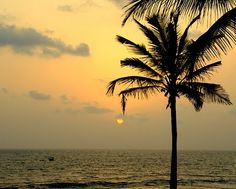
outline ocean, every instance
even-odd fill
[[[111,188],[120,189],[164,189],[168,188],[169,179],[170,151],[140,150],[0,150],[0,188],[13,189],[26,189],[30,188],[39,189],[55,189],[59,188],[74,189],[113,189]],[[178,154],[178,188],[181,189],[236,189],[236,152],[216,151],[180,151]]]

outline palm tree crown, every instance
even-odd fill
[[[181,35],[178,29],[178,23],[179,13],[175,14],[171,14],[170,21],[163,16],[155,15],[146,19],[148,26],[142,24],[136,20],[135,21],[148,40],[148,46],[137,44],[121,36],[117,36],[117,40],[129,48],[138,56],[121,60],[121,67],[129,67],[138,71],[144,76],[139,75],[122,77],[112,81],[108,84],[107,95],[113,95],[116,85],[124,85],[127,87],[120,92],[122,108],[124,113],[126,105],[127,97],[135,97],[140,98],[147,97],[151,94],[162,93],[169,99],[168,107],[170,104],[170,97],[173,96],[175,97],[184,96],[192,103],[197,111],[201,109],[204,102],[210,102],[230,105],[231,103],[228,96],[222,86],[218,84],[204,82],[205,78],[210,77],[212,73],[217,67],[221,65],[220,61],[209,64],[205,62],[214,57],[219,58],[221,52],[226,52],[236,40],[230,41],[232,36],[235,31],[235,19],[230,19],[225,15],[202,35],[195,41],[188,39],[188,30],[199,18],[199,16],[193,19]],[[235,14],[235,10],[234,12],[227,13],[230,14]],[[223,36],[222,32],[226,32]]]

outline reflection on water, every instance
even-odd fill
[[[117,188],[133,189],[158,188],[168,188],[170,157],[169,151],[151,151],[119,150],[30,150],[0,150],[0,188],[60,188]],[[179,161],[179,174],[178,181],[180,189],[208,188],[229,189],[236,188],[236,152],[217,152],[183,151],[179,153],[178,163]]]

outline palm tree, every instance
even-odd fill
[[[125,8],[125,16],[122,24],[124,25],[128,19],[132,16],[139,19],[140,18],[144,18],[151,15],[155,14],[161,11],[165,13],[170,12],[169,10],[177,9],[181,10],[181,12],[186,14],[191,18],[192,18],[201,12],[208,17],[212,17],[212,11],[214,11],[218,16],[221,14],[226,12],[230,10],[236,6],[236,1],[234,0],[128,0],[128,1],[127,5],[123,8]]]
[[[107,87],[107,95],[113,95],[118,84],[125,88],[119,92],[123,113],[125,113],[127,98],[132,97],[140,99],[149,97],[158,93],[163,93],[168,100],[167,108],[170,108],[171,114],[172,142],[170,185],[171,189],[177,189],[177,134],[176,103],[177,97],[184,96],[192,103],[197,112],[203,107],[204,102],[209,102],[230,105],[231,103],[229,97],[221,85],[218,84],[205,82],[205,79],[210,77],[215,69],[221,65],[221,61],[214,62],[209,64],[206,63],[213,58],[220,58],[221,52],[226,53],[236,41],[235,33],[236,29],[236,22],[235,11],[229,11],[217,21],[203,34],[195,41],[188,39],[189,28],[201,17],[199,16],[195,17],[181,34],[178,27],[179,13],[171,15],[169,19],[164,16],[156,15],[146,18],[146,24],[141,24],[139,21],[135,20],[140,29],[146,37],[148,41],[146,45],[133,42],[122,36],[117,36],[117,41],[129,48],[136,56],[131,58],[127,58],[121,61],[121,67],[129,67],[139,72],[139,75],[121,77],[110,82]]]

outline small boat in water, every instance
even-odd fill
[[[49,161],[54,161],[55,159],[55,158],[51,156],[49,157],[48,158]]]

